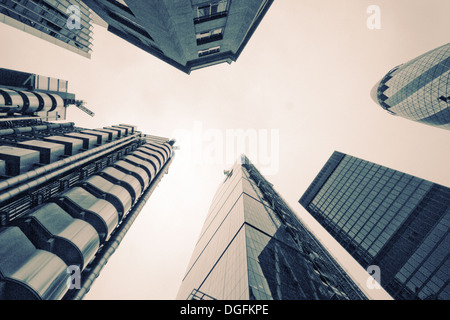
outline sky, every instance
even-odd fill
[[[237,61],[194,71],[187,75],[115,36],[99,26],[94,26],[92,58],[88,59],[6,25],[0,23],[0,62],[1,67],[69,80],[69,91],[75,93],[96,115],[91,117],[75,107],[69,107],[67,119],[80,127],[94,128],[123,123],[135,125],[144,133],[176,139],[178,148],[173,163],[117,250],[94,283],[85,299],[175,299],[213,196],[224,177],[224,170],[230,169],[240,152],[230,147],[231,136],[243,131],[256,135],[259,152],[249,157],[303,221],[307,224],[362,288],[371,299],[390,299],[384,290],[369,289],[365,286],[367,274],[309,215],[298,201],[332,153],[336,150],[441,184],[449,186],[450,132],[389,115],[370,98],[370,90],[390,69],[448,42],[450,1],[446,0],[397,0],[393,1],[339,0],[276,0]],[[366,10],[374,4],[380,9],[380,29],[370,29],[367,24],[374,12]],[[249,141],[247,151],[252,154],[253,144]]]

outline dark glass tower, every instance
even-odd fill
[[[270,184],[249,161],[246,157],[242,157],[242,161],[235,164],[231,171],[226,172],[226,177],[215,195],[176,299],[199,299],[203,298],[256,300],[263,299],[281,299],[285,300],[316,299],[366,299],[366,297],[318,241],[296,216]]]
[[[441,128],[450,130],[450,43],[428,52],[408,62],[396,67],[387,73],[382,79],[372,90],[371,95],[374,101],[391,114],[400,116],[411,120]]]
[[[381,285],[394,299],[450,299],[449,271],[450,267],[449,253],[450,243],[449,229],[450,223],[450,188],[338,152],[334,152],[300,200],[300,204],[304,206],[364,268],[373,265],[380,267]]]
[[[216,0],[204,1],[200,0],[184,1],[162,0],[83,0],[84,3],[106,22],[108,31],[118,36],[128,42],[188,74],[193,70],[225,62],[230,63],[236,61],[272,4],[274,0]]]
[[[166,138],[146,135],[138,131],[135,126],[122,124],[93,129],[78,127],[73,123],[53,123],[45,121],[37,116],[21,116],[11,112],[11,108],[38,107],[40,102],[48,102],[50,107],[59,99],[64,100],[56,93],[48,94],[0,88],[1,105],[7,112],[0,116],[0,299],[81,299],[87,292],[109,258],[113,254],[156,187],[167,171],[173,159],[172,141]],[[14,104],[8,104],[9,99],[15,100]]]

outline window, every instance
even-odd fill
[[[204,50],[202,50],[198,51],[198,56],[201,57],[212,54],[220,52],[220,46],[215,47]]]
[[[221,1],[220,1],[204,5],[201,5],[197,7],[196,8],[194,23],[199,23],[224,17],[227,15],[227,8],[228,2],[227,0],[223,0]]]
[[[68,86],[67,87],[67,82],[68,81],[64,80],[59,79],[58,88],[58,90],[56,91],[63,92],[67,92]]]
[[[219,28],[210,31],[198,33],[196,34],[197,44],[198,45],[209,43],[215,41],[222,40],[223,38],[223,28]]]

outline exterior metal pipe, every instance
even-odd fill
[[[0,130],[0,136],[8,135],[13,134],[18,132],[20,133],[33,131],[33,129],[38,130],[43,130],[49,128],[59,128],[73,126],[73,123],[64,123],[62,124],[50,124],[47,126],[44,125],[34,126],[13,128],[3,129]]]
[[[13,134],[14,134],[14,129],[3,129],[1,130],[0,131],[0,136],[8,135]]]
[[[81,286],[77,291],[75,295],[68,296],[68,299],[73,300],[81,300],[89,291],[93,283],[98,276],[110,257],[111,257],[118,247],[133,223],[158,185],[163,176],[167,173],[169,167],[172,162],[175,155],[173,152],[172,157],[168,160],[152,182],[151,185],[140,198],[129,214],[125,218],[118,228],[113,234],[110,239],[101,250],[100,254],[93,260],[92,264],[94,265],[93,269],[89,271]]]
[[[107,153],[122,147],[124,144],[128,143],[132,140],[135,140],[141,133],[135,133],[135,134],[93,149],[55,162],[51,164],[38,168],[4,181],[0,182],[0,191],[22,183],[25,183],[7,192],[0,194],[0,203],[9,199],[20,193],[36,186],[56,176],[95,159]]]
[[[33,116],[29,117],[20,117],[6,118],[2,118],[1,117],[0,122],[14,121],[31,120],[37,120],[41,119],[40,117],[36,116]]]

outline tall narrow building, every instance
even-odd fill
[[[399,116],[410,120],[444,129],[450,130],[450,43],[444,45],[423,54],[409,61],[390,70],[375,86],[371,92],[372,99],[390,114]]]
[[[225,62],[230,63],[237,60],[243,50],[272,4],[274,0],[212,0],[208,1],[196,0],[118,0],[83,0],[84,3],[106,22],[108,31],[165,62],[188,74],[193,70]]]
[[[18,29],[47,41],[85,57],[90,58],[92,50],[92,15],[87,6],[81,0],[45,1],[9,0],[7,1],[0,1],[0,21],[10,26]],[[29,50],[35,50],[35,48],[28,48]],[[24,48],[28,47],[25,43]]]
[[[172,150],[173,140],[144,134],[132,125],[121,124],[92,129],[78,127],[70,122],[51,123],[38,117],[16,116],[6,113],[0,119],[0,299],[82,299],[108,260],[120,243],[172,162],[174,155]],[[36,96],[29,92],[14,97],[15,101],[39,101]],[[0,98],[14,93],[0,87]],[[58,93],[52,93],[52,97],[57,100]],[[54,101],[47,96],[50,105]]]
[[[241,162],[236,163],[232,169],[226,173],[226,177],[214,197],[176,299],[239,299],[248,300],[271,299],[295,300],[306,299],[367,299],[361,291],[277,193],[271,185],[250,162],[244,155]]]
[[[298,202],[317,220],[365,269],[369,266],[379,266],[380,285],[395,299],[450,299],[450,262],[449,258],[450,238],[449,232],[450,220],[450,188],[364,160],[335,151]]]

